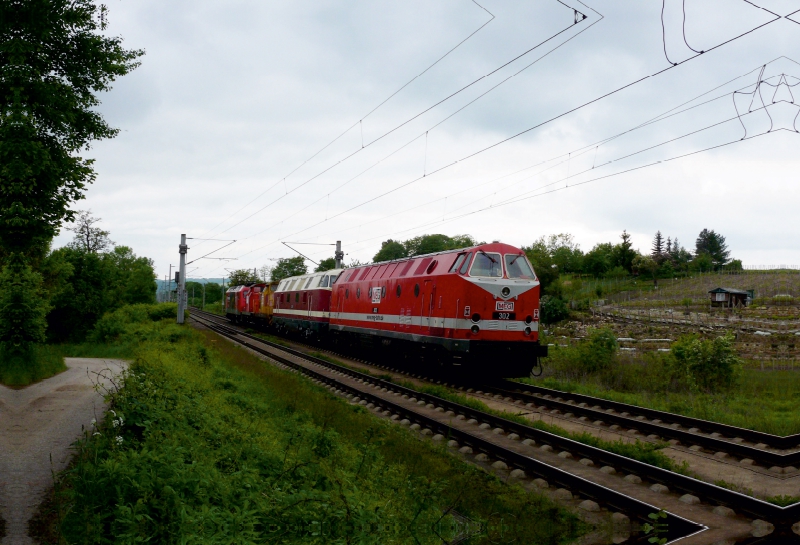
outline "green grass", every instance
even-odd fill
[[[716,394],[661,391],[648,391],[646,382],[639,383],[636,390],[629,386],[624,389],[612,389],[599,382],[596,377],[587,376],[580,380],[565,380],[552,377],[542,380],[520,379],[520,382],[631,404],[783,436],[800,433],[800,371],[772,371],[766,372],[745,368],[739,383],[733,390]]]
[[[62,347],[55,345],[35,345],[28,357],[20,361],[10,361],[5,365],[0,365],[0,383],[13,388],[21,388],[51,377],[67,369],[64,360],[64,353]]]
[[[451,540],[455,535],[450,508],[482,525],[483,532],[469,543],[519,542],[556,544],[572,541],[588,529],[573,516],[541,496],[503,482],[448,454],[445,446],[426,441],[335,396],[301,376],[274,367],[209,332],[200,332],[165,322],[135,324],[117,338],[142,337],[122,389],[110,398],[112,410],[100,424],[96,435],[88,433],[78,445],[74,465],[60,476],[52,504],[54,526],[69,543],[189,543],[442,543],[436,532]],[[497,522],[500,518],[515,523],[502,525],[502,537]]]

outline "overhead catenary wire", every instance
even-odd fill
[[[278,202],[284,197],[303,187],[381,140],[428,112],[448,101],[479,82],[499,71],[570,29],[584,20],[585,18],[568,26],[505,63],[464,86],[367,143],[362,143],[361,147],[350,153],[293,188],[282,196],[274,200],[247,217],[223,230],[220,234],[224,233]],[[253,202],[271,190],[279,182],[276,182],[241,208],[216,225],[211,231],[222,225],[226,221],[248,207]],[[365,118],[362,118],[324,148],[303,163],[304,165],[361,122]],[[600,18],[589,26],[586,30],[602,19],[602,14]],[[298,170],[299,166],[288,175],[284,179]],[[566,6],[561,0],[555,0],[559,3]],[[511,78],[507,78],[503,83]]]
[[[703,52],[706,53],[719,48],[738,39],[770,24],[781,17],[773,12],[767,9],[760,6],[756,6],[765,11],[773,16],[773,19],[756,26],[740,34],[722,42]],[[674,67],[686,63],[695,58],[700,54],[696,55],[674,64],[671,66],[655,73],[630,83],[617,89],[594,100],[579,106],[579,108],[587,105],[602,99],[614,93],[621,91],[621,90],[636,84],[650,77],[656,76]],[[511,139],[518,137],[518,136],[536,128],[541,125],[536,126],[521,132],[491,146],[490,147],[479,150],[475,153],[461,159],[458,161],[464,160],[498,145],[500,145],[506,142]],[[430,173],[426,173],[427,176],[431,175],[457,163],[457,161],[438,169]],[[574,109],[569,111],[562,114],[562,116],[571,113]],[[342,214],[337,214],[330,219],[338,216]],[[374,201],[376,199],[370,199],[368,202]],[[393,190],[385,194],[388,194],[394,192]],[[582,1],[581,4],[586,5],[582,3]]]
[[[598,97],[513,135],[444,166],[410,182],[367,201],[356,207],[348,209],[345,213],[372,202],[378,198],[391,194],[426,177],[442,171],[460,162],[471,158],[521,136],[542,126],[610,96],[650,78],[655,77],[667,71],[697,58],[701,54],[697,54],[677,63],[631,82]],[[703,52],[708,53],[743,37],[778,20],[780,16],[769,10],[760,6],[755,6],[773,15],[773,19],[756,26],[716,45]],[[231,228],[244,222],[277,201],[276,200],[227,229],[223,233]],[[314,177],[320,176],[341,162],[340,161]],[[599,13],[579,0],[579,2],[602,17]],[[308,180],[291,191],[293,191],[312,180]],[[341,215],[341,213],[330,217],[332,219]],[[352,154],[341,161],[353,155]]]
[[[475,0],[471,0],[471,2],[487,13],[490,18],[450,49],[423,70],[408,81],[365,114],[356,122],[288,173],[282,179],[285,184],[285,180],[336,142],[349,132],[357,125],[362,125],[362,148],[364,147],[363,142],[363,121],[411,84],[447,57],[495,19],[494,15]],[[247,205],[242,208],[209,230],[212,231],[221,225],[231,217],[246,208]],[[258,195],[262,196],[280,182],[280,180]]]
[[[540,195],[548,194],[568,188],[566,187],[557,187],[536,195],[525,196],[551,187],[556,186],[571,179],[590,172],[595,169],[589,168],[580,172],[561,178],[505,200],[495,203],[493,199],[489,206],[483,207],[478,211],[486,211],[531,198]],[[617,158],[599,166],[604,167],[622,160],[684,138],[737,119],[735,116],[680,136]],[[664,160],[655,161],[643,166],[624,170],[615,174],[600,176],[587,181],[573,183],[571,187],[577,187],[589,182],[604,179],[617,174],[622,174],[666,162],[698,153],[726,146],[729,142],[724,144],[708,147],[701,150],[684,154]],[[393,236],[417,229],[449,222],[471,215],[476,212],[469,212],[453,217],[444,222],[435,221],[398,232],[385,233],[361,242],[376,240],[388,236]],[[460,207],[452,212],[465,208],[473,203]],[[767,131],[756,136],[770,133]],[[485,199],[479,199],[474,202],[479,202]],[[754,112],[748,112],[746,115]]]
[[[739,76],[696,96],[689,100],[685,101],[678,105],[632,128],[611,137],[605,138],[597,143],[591,144],[564,154],[561,156],[568,157],[572,157],[578,150],[588,150],[595,149],[595,154],[600,144],[607,142],[613,139],[637,129],[687,111],[727,96],[730,93],[725,93],[700,104],[691,106],[683,110],[681,108],[696,101],[712,92],[748,75],[761,68],[759,67]],[[248,255],[274,243],[270,243],[242,254],[242,256]],[[471,190],[471,188],[467,188],[456,193],[456,194]],[[512,173],[492,180],[501,179],[515,173]],[[779,57],[766,64],[770,64],[782,58]],[[520,169],[517,173],[532,167],[527,167],[524,169]],[[534,166],[547,162],[546,161],[535,164]],[[425,205],[419,205],[412,208],[418,208]],[[336,216],[328,216],[328,219],[332,219]],[[319,223],[310,226],[313,227],[319,225]]]
[[[449,218],[445,221],[438,221],[416,226],[406,230],[394,233],[390,236],[394,236],[419,229],[425,229],[434,225],[441,225],[455,221],[473,215],[550,194],[569,189],[566,187],[555,187],[544,192],[533,195],[517,198],[482,208],[453,217]],[[742,142],[742,139],[737,139],[684,154],[638,166],[573,184],[570,188],[573,188],[594,182],[637,171],[668,162],[688,157],[696,154],[705,152]],[[765,132],[750,136],[745,140],[751,140],[769,134],[775,134],[779,131],[788,129],[779,129],[778,131],[770,132]],[[382,238],[390,235],[382,235],[371,240]]]

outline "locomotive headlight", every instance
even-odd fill
[[[506,286],[502,288],[501,293],[504,298],[509,296],[510,294],[510,288]]]
[[[474,334],[478,334],[480,330],[479,326],[477,325],[473,325],[471,328],[471,332]]]
[[[530,327],[526,327],[524,330],[524,334],[527,336],[529,336],[531,333],[531,329]]]
[[[531,323],[533,319],[531,315],[527,315],[529,316],[526,316],[525,321],[526,324],[531,324]]]
[[[480,314],[478,313],[474,313],[471,318],[472,321],[476,323],[479,322],[480,322],[481,318]]]

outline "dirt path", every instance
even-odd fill
[[[78,358],[66,358],[68,370],[49,379],[20,390],[15,390],[0,386],[0,514],[6,522],[6,535],[1,545],[19,545],[35,543],[27,534],[27,525],[52,483],[51,471],[61,471],[68,464],[71,453],[69,447],[81,435],[81,426],[90,427],[93,418],[101,419],[106,407],[101,394],[95,391],[93,383],[99,380],[95,373],[118,374],[127,363],[117,360]],[[101,382],[108,385],[107,380]]]

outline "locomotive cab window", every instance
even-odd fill
[[[318,287],[324,288],[329,286],[328,285],[329,277],[327,275],[321,276],[319,282]]]
[[[500,253],[489,253],[481,251],[478,251],[475,256],[470,272],[470,276],[476,277],[503,277],[503,272]]]
[[[466,253],[460,253],[451,267],[449,271],[449,272],[454,273],[452,272],[457,272],[459,268],[462,264],[467,255]]]
[[[467,255],[459,271],[460,274],[466,274],[468,270],[471,258],[471,254],[467,254]]]
[[[531,267],[527,259],[524,254],[520,253],[521,254],[508,254],[504,255],[506,271],[509,278],[529,279],[534,280],[535,276]]]

